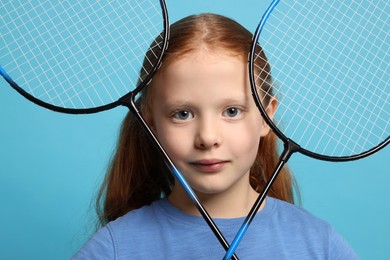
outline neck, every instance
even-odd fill
[[[246,189],[234,190],[216,194],[208,194],[196,192],[197,196],[206,210],[212,218],[235,218],[247,216],[252,206],[258,197],[258,194],[249,184]],[[176,187],[168,198],[173,205],[185,212],[192,215],[200,215],[200,213],[192,201],[181,186],[180,187]],[[265,200],[259,210],[262,210],[265,204]]]

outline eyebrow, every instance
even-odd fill
[[[249,104],[250,100],[250,98],[249,98],[244,95],[241,96],[236,98],[229,97],[220,99],[217,100],[218,104],[218,105],[233,104],[242,104],[246,106]],[[185,100],[180,98],[178,99],[169,99],[169,98],[164,101],[164,103],[170,106],[185,107],[195,107],[196,105],[196,100]]]

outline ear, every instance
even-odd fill
[[[273,120],[274,115],[276,111],[277,105],[277,101],[276,97],[273,97],[270,101],[266,109],[267,114],[270,119]],[[261,135],[262,137],[267,135],[269,133],[270,129],[270,128],[266,121],[262,117],[262,126]]]

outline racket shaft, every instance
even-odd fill
[[[271,177],[261,193],[259,195],[257,199],[252,207],[243,223],[226,253],[223,259],[226,260],[232,259],[231,258],[238,246],[246,232],[259,209],[266,197],[269,191],[281,170],[288,160],[292,154],[300,150],[300,147],[295,143],[289,139],[288,139],[284,145],[284,149],[281,155],[278,163]]]
[[[170,158],[153,133],[136,107],[134,100],[134,97],[138,94],[134,92],[129,98],[131,100],[122,100],[123,104],[129,108],[131,112],[133,112],[141,123],[145,130],[158,148],[162,154],[166,162],[172,173],[180,183],[206,222],[225,250],[227,250],[230,248],[229,244],[211,217],[201,203],[199,199],[193,190],[180,172],[175,166]],[[230,256],[234,259],[239,259],[234,253]]]

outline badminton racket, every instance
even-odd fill
[[[13,88],[27,99],[41,106],[54,111],[73,114],[84,114],[100,112],[122,105],[128,107],[140,121],[165,158],[169,168],[184,188],[226,251],[229,245],[184,178],[174,165],[145,122],[135,104],[137,95],[148,83],[159,66],[168,42],[169,32],[168,16],[165,1],[144,0],[140,1],[97,1],[93,0],[77,1],[45,0],[25,1],[0,1],[0,73]],[[144,63],[146,52],[152,53]]]
[[[284,145],[279,161],[272,176],[259,196],[238,232],[224,258],[228,260],[235,251],[278,174],[293,153],[297,152],[317,159],[336,162],[355,160],[371,155],[387,145],[390,141],[390,128],[389,39],[390,24],[389,19],[390,8],[389,1],[340,1],[334,0],[318,1],[284,1],[274,0],[263,15],[255,33],[249,59],[249,70],[252,94],[263,117]],[[271,99],[277,99],[278,104],[273,119],[267,112]],[[271,69],[272,73],[264,66],[257,65],[265,62]],[[262,55],[261,46],[267,59]]]

